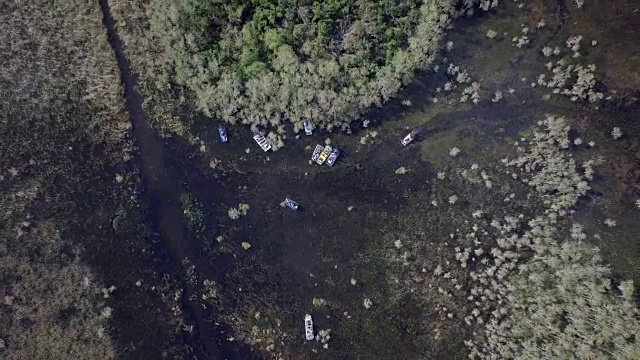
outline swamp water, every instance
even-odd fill
[[[127,98],[138,142],[149,204],[156,213],[156,224],[174,261],[183,265],[184,307],[195,327],[192,346],[200,358],[240,358],[259,357],[258,353],[250,354],[243,340],[277,354],[285,358],[368,358],[385,359],[408,358],[465,358],[462,337],[445,326],[442,319],[429,308],[430,299],[413,295],[406,274],[415,275],[394,264],[399,260],[411,261],[412,253],[403,259],[403,247],[415,240],[431,243],[429,250],[445,246],[449,221],[455,225],[461,214],[475,210],[470,204],[493,208],[497,214],[505,210],[478,187],[452,187],[437,180],[435,174],[478,163],[482,167],[504,172],[498,160],[513,153],[512,144],[547,113],[564,114],[574,109],[565,103],[545,102],[519,82],[523,72],[534,72],[525,60],[516,66],[504,64],[495,83],[516,88],[516,95],[496,104],[484,101],[479,105],[450,106],[433,104],[433,87],[442,85],[434,74],[424,74],[398,97],[412,101],[410,106],[402,106],[399,99],[364,116],[373,123],[349,136],[318,132],[312,136],[286,140],[286,147],[275,153],[262,153],[245,129],[230,129],[231,144],[218,144],[214,124],[200,124],[202,137],[219,163],[214,169],[197,148],[176,138],[161,141],[141,119],[140,99]],[[315,145],[327,137],[344,152],[335,167],[311,165],[307,162]],[[316,330],[331,329],[330,349],[323,349],[320,342],[304,343],[303,314],[313,313]],[[477,45],[464,35],[483,24],[473,21],[456,26],[465,30],[449,35],[459,49],[474,49],[488,46],[484,41]],[[461,199],[456,209],[433,208],[429,200],[454,193]],[[405,148],[398,142],[412,127],[423,130],[417,140]],[[228,210],[242,203],[250,205],[246,215],[234,220],[228,217]],[[288,196],[301,203],[302,211],[294,212],[278,204]],[[213,281],[216,295],[203,302],[203,281]],[[628,238],[637,226],[630,219],[621,233],[610,232],[612,236]],[[130,71],[121,65],[129,96],[133,88]],[[486,52],[484,61],[509,58],[509,54]],[[459,147],[462,153],[453,161],[449,154],[451,147]],[[460,63],[477,60],[477,55],[467,57],[462,51]],[[519,196],[526,197],[526,189],[511,189]],[[616,250],[611,250],[611,261],[616,269]],[[418,254],[438,261],[435,249],[433,254]],[[403,175],[395,172],[402,166],[409,171]],[[472,76],[482,79],[484,74],[471,72]],[[372,303],[369,309],[364,306],[366,298]],[[637,269],[628,273],[638,279]],[[363,146],[358,139],[368,136]],[[252,245],[243,250],[242,242]],[[637,243],[630,251],[638,251]]]

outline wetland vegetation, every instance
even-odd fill
[[[0,46],[0,206],[0,357],[10,359],[220,359],[458,359],[467,358],[640,359],[640,242],[640,161],[638,4],[630,0],[594,1],[516,0],[291,1],[118,0],[53,2],[12,0],[0,2],[0,28],[7,38]],[[319,166],[308,161],[316,144],[329,144],[343,151],[335,167]],[[253,130],[265,131],[278,152],[263,152],[250,137]],[[304,314],[313,315],[315,340],[305,341]],[[312,136],[297,135],[307,117],[317,126]],[[218,141],[217,126],[228,123],[229,143]],[[399,141],[414,128],[421,132],[405,147]],[[285,197],[301,203],[298,212],[283,206]]]

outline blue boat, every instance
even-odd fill
[[[219,126],[218,129],[220,139],[222,143],[224,143],[228,142],[228,138],[227,129],[223,126]]]
[[[331,152],[329,156],[326,161],[326,164],[330,166],[333,166],[341,153],[341,152],[338,148],[334,148]]]
[[[297,202],[291,199],[287,198],[285,200],[285,205],[293,210],[298,210],[299,206]]]

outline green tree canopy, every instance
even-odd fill
[[[347,124],[372,105],[380,105],[394,95],[402,85],[409,81],[416,70],[427,67],[434,57],[444,30],[453,12],[454,0],[198,0],[180,0],[173,2],[155,1],[152,25],[173,65],[177,82],[193,91],[197,105],[204,113],[231,123],[240,123],[266,127],[278,126],[288,119],[299,129],[304,118],[312,118],[317,125],[328,128]]]

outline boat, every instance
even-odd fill
[[[299,204],[295,201],[287,197],[285,200],[285,205],[293,210],[298,210],[299,206]]]
[[[305,337],[307,341],[309,341],[313,340],[315,336],[314,335],[313,322],[312,318],[310,314],[306,314],[304,318],[305,332]]]
[[[307,135],[312,135],[313,127],[312,123],[310,119],[306,119],[303,123],[306,136]]]
[[[341,152],[338,148],[334,148],[331,152],[326,161],[326,164],[330,166],[333,166],[335,163],[338,157],[340,156]]]
[[[414,140],[418,133],[418,130],[412,130],[408,135],[403,138],[401,142],[404,147]]]
[[[318,159],[320,155],[324,148],[320,145],[318,143],[315,148],[312,155],[311,160],[313,162],[317,162]]]
[[[252,137],[265,152],[271,149],[271,144],[269,140],[265,138],[262,134],[257,133]]]
[[[316,159],[317,164],[321,165],[325,162],[332,150],[332,148],[330,145],[326,145],[323,150],[320,154],[317,160]]]
[[[218,129],[220,139],[222,143],[224,143],[228,142],[228,138],[227,129],[223,126],[219,126]]]

